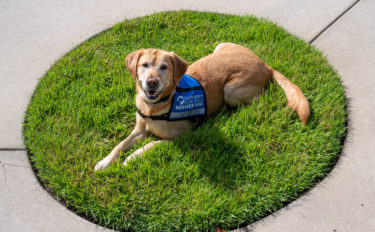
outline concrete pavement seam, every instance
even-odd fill
[[[316,40],[317,39],[325,32],[334,24],[347,13],[355,6],[361,1],[359,0],[358,0],[352,4],[340,14],[331,22],[325,27],[315,36],[309,41],[307,42],[310,44],[314,43]]]
[[[0,148],[0,152],[3,151],[26,151],[26,148],[10,148],[4,147],[6,148]]]

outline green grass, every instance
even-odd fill
[[[125,21],[83,43],[63,57],[52,67],[40,81],[26,113],[24,136],[30,158],[40,180],[65,204],[76,212],[103,226],[120,230],[145,231],[214,231],[217,226],[228,229],[251,223],[279,209],[299,196],[327,175],[339,156],[345,134],[347,116],[344,90],[338,75],[319,51],[271,22],[249,16],[243,17],[219,14],[183,11],[163,13]],[[150,138],[121,155],[120,161],[103,171],[97,173],[93,171],[95,164],[108,154],[114,146],[128,135],[135,124],[135,84],[125,66],[125,56],[138,48],[159,48],[175,52],[190,63],[212,52],[217,44],[225,41],[238,43],[251,49],[268,64],[278,70],[300,87],[310,102],[312,115],[306,126],[301,123],[296,113],[286,107],[287,101],[282,89],[272,81],[265,92],[249,106],[243,106],[222,112],[211,118],[195,131],[186,133],[169,144],[160,145],[126,167],[120,164],[133,151],[156,138]]]

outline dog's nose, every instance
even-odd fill
[[[153,78],[149,78],[149,80],[148,78],[146,82],[148,86],[148,87],[152,89],[157,87],[158,85],[158,80]]]

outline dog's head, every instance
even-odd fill
[[[142,97],[144,101],[151,103],[157,102],[161,98],[170,94],[175,88],[186,71],[188,66],[187,62],[182,59],[178,56],[175,53],[157,49],[141,49],[127,55],[126,60],[127,69],[132,73],[133,78],[136,82],[138,94]]]

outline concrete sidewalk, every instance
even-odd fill
[[[372,167],[375,159],[372,155],[375,151],[375,122],[371,119],[375,118],[375,80],[372,76],[375,72],[373,64],[375,60],[375,2],[370,0],[253,0],[234,0],[229,3],[210,0],[173,1],[161,0],[143,0],[139,1],[121,0],[100,1],[96,0],[68,1],[19,0],[15,1],[3,0],[0,4],[0,110],[0,231],[10,232],[17,231],[99,231],[106,230],[83,219],[66,209],[46,193],[40,186],[30,168],[22,138],[22,124],[25,110],[38,80],[58,58],[91,36],[124,19],[167,10],[188,9],[237,14],[251,14],[269,18],[299,37],[312,42],[317,47],[323,50],[332,64],[342,76],[350,102],[350,128],[342,156],[330,175],[308,193],[285,208],[258,222],[241,230],[245,231],[375,231],[375,201],[373,197],[375,190],[375,171]]]

